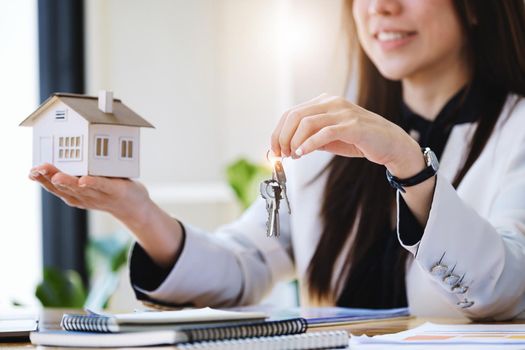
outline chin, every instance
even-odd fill
[[[379,63],[375,62],[374,64],[379,71],[382,76],[389,80],[397,81],[402,79],[410,75],[415,70],[411,66],[406,64],[404,61],[403,64],[394,64],[396,63],[391,61],[389,62]]]
[[[411,51],[412,55],[406,53],[402,54],[398,53],[399,54],[390,53],[392,54],[386,54],[381,51],[376,50],[367,45],[363,47],[365,53],[373,64],[384,78],[395,81],[401,80],[409,75],[414,71],[414,67],[419,63],[414,58],[415,53]]]
[[[404,70],[397,69],[387,68],[376,66],[383,77],[389,80],[397,81],[401,80],[409,74]]]

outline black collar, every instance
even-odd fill
[[[451,130],[454,125],[476,122],[480,118],[482,113],[480,101],[486,97],[486,90],[483,84],[476,80],[459,91],[443,106],[434,121],[430,121],[415,113],[403,102],[401,115],[402,127],[417,140],[422,147],[430,147],[439,158],[441,156]]]

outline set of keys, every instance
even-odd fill
[[[263,181],[260,185],[260,191],[261,195],[266,202],[266,207],[268,215],[266,226],[268,238],[273,236],[278,237],[280,236],[279,216],[280,202],[284,197],[289,214],[291,214],[291,210],[286,189],[286,177],[280,156],[276,157],[271,160],[273,166],[272,177],[271,179]],[[267,156],[268,159],[269,152]]]

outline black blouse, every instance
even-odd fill
[[[358,275],[352,277],[352,281],[359,281],[359,283],[348,283],[344,286],[337,302],[338,306],[373,308],[390,308],[407,306],[406,287],[404,281],[398,281],[406,277],[398,275],[398,264],[403,263],[399,258],[404,248],[398,243],[397,230],[393,230],[389,227],[385,227],[383,237],[376,242],[368,252],[366,256],[352,272]],[[411,111],[409,107],[403,103],[401,107],[402,115],[401,126],[423,147],[430,147],[440,160],[453,126],[464,123],[473,123],[482,115],[478,103],[483,96],[483,85],[475,82],[457,93],[445,104],[434,121],[430,121]],[[412,213],[400,195],[399,200],[399,228],[400,238],[403,244],[410,246],[415,244],[421,240],[424,230]],[[360,300],[359,304],[354,300]]]

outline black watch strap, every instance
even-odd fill
[[[436,174],[439,166],[437,159],[432,151],[428,148],[421,149],[424,154],[427,166],[420,172],[413,176],[409,178],[403,179],[398,178],[393,175],[386,168],[386,176],[388,181],[393,188],[402,192],[405,193],[404,187],[408,187],[416,185],[422,183]]]

